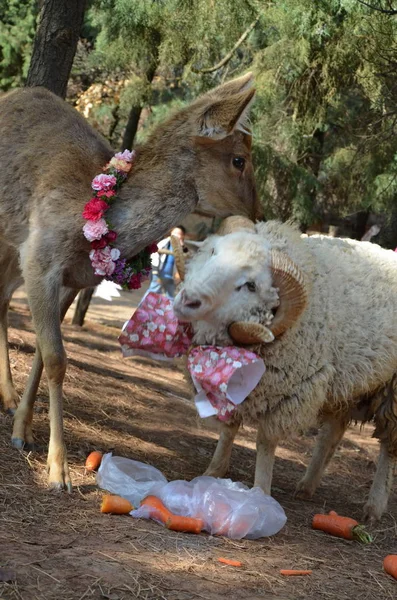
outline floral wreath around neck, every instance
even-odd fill
[[[103,277],[118,284],[124,289],[139,289],[143,281],[148,278],[151,270],[151,254],[158,251],[155,243],[148,246],[128,261],[120,256],[120,251],[114,244],[117,238],[117,233],[113,230],[105,215],[121,186],[126,179],[135,158],[135,152],[125,150],[116,154],[104,168],[104,172],[96,176],[93,180],[91,186],[94,192],[93,197],[86,204],[82,214],[86,222],[83,228],[84,236],[91,244],[90,258],[95,274]]]

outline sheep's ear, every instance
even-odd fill
[[[197,119],[197,136],[200,138],[209,138],[213,140],[221,140],[237,130],[250,135],[250,131],[248,125],[248,115],[255,93],[255,89],[250,89],[224,98],[215,97],[202,107]]]

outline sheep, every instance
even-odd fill
[[[380,441],[380,454],[376,473],[364,511],[365,518],[372,521],[380,519],[387,506],[397,455],[397,254],[370,243],[320,236],[303,238],[295,226],[274,221],[255,224],[239,217],[232,227],[207,239],[192,259],[182,289],[175,298],[174,310],[179,320],[193,323],[195,344],[253,344],[253,349],[264,359],[266,371],[257,387],[243,403],[237,407],[232,418],[223,424],[215,453],[206,474],[218,477],[224,476],[228,468],[234,438],[242,421],[257,424],[257,453],[254,484],[270,494],[275,451],[279,440],[293,432],[304,431],[313,425],[322,424],[311,462],[297,489],[300,496],[313,496],[324,471],[351,420],[376,421],[375,435]]]

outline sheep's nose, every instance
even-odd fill
[[[185,290],[184,291],[183,289],[181,298],[184,306],[192,309],[196,309],[200,307],[202,303],[199,299],[188,296]]]

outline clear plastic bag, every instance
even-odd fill
[[[223,535],[232,539],[255,539],[276,534],[281,530],[287,520],[284,510],[276,500],[266,494],[259,488],[250,489],[241,483],[233,482],[229,479],[219,479],[203,476],[195,478],[190,482],[179,480],[168,483],[160,471],[149,465],[137,461],[105,454],[97,476],[97,482],[100,487],[127,499],[138,508],[130,513],[135,518],[150,518],[150,510],[146,506],[139,507],[141,501],[148,495],[156,495],[170,511],[177,515],[199,518],[204,521],[204,530],[213,535]]]

